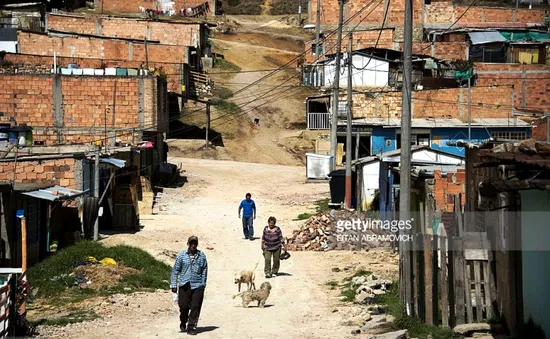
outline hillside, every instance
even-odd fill
[[[225,14],[232,15],[258,15],[262,14],[267,15],[276,15],[297,14],[299,3],[297,0],[222,0],[222,3]],[[303,14],[306,9],[307,11],[306,1],[303,2],[302,9]]]

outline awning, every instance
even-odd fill
[[[54,186],[49,188],[36,190],[22,193],[23,194],[35,198],[47,200],[51,201],[60,200],[68,200],[76,198],[85,194],[89,191],[81,191],[69,189],[58,186]]]
[[[507,41],[505,37],[498,32],[468,32],[468,34],[473,45],[489,43],[498,42],[505,42]]]
[[[124,160],[113,158],[100,158],[100,163],[104,163],[108,164],[121,168],[125,167],[125,165],[126,161]]]

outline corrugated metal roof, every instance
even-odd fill
[[[495,32],[489,31],[485,31],[487,32],[468,32],[471,42],[473,45],[489,43],[496,42],[507,42],[506,38],[496,31]]]
[[[115,166],[119,168],[121,168],[125,167],[125,164],[126,162],[127,161],[114,158],[100,158],[100,162],[103,163],[109,164]]]
[[[445,119],[441,118],[429,119],[420,118],[416,119],[411,119],[411,124],[412,128],[451,128],[455,127],[459,128],[468,127],[468,122],[465,122],[459,119]],[[488,118],[486,119],[472,119],[470,125],[473,127],[531,127],[530,123],[514,118]],[[394,128],[401,126],[401,120],[393,118],[361,118],[352,120],[352,125],[380,126]],[[343,126],[347,124],[345,120],[339,120],[338,124]]]
[[[33,191],[22,193],[23,194],[32,197],[51,201],[60,200],[64,200],[73,199],[82,195],[86,194],[89,190],[81,191],[69,189],[58,186],[54,186],[46,189],[41,189]]]

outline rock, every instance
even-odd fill
[[[485,323],[473,323],[471,324],[464,324],[458,325],[453,329],[453,333],[455,334],[459,334],[465,336],[467,336],[472,333],[477,332],[483,332],[487,333],[491,331],[491,328],[489,324]]]
[[[360,304],[368,302],[376,297],[375,296],[375,295],[371,293],[369,293],[365,291],[362,291],[356,295],[355,298],[355,302]]]
[[[373,306],[372,306],[368,308],[367,307],[367,311],[372,315],[377,315],[385,313],[385,310],[381,307],[377,305]]]
[[[335,313],[339,311],[337,309],[333,309],[332,312],[333,313]]]
[[[363,285],[366,281],[366,277],[362,276],[352,278],[351,284],[356,286]]]
[[[124,291],[130,291],[133,289],[129,287],[124,287]]]
[[[352,330],[351,333],[352,335],[356,335],[361,333],[361,330],[359,329],[355,329],[357,330]]]
[[[334,269],[333,267],[331,271],[334,272],[340,272],[341,271],[340,268],[336,267],[334,267]]]
[[[407,339],[408,335],[408,331],[406,330],[398,330],[400,331],[396,331],[382,334],[371,337],[371,339]]]
[[[347,299],[347,297],[343,296],[339,297],[339,300],[342,301],[346,301]]]
[[[376,289],[372,291],[374,293],[372,294],[378,295],[382,295],[386,294],[386,291],[384,290]]]

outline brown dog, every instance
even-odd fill
[[[249,304],[254,301],[258,301],[258,307],[264,308],[266,301],[270,295],[270,291],[272,287],[269,282],[265,282],[261,284],[261,285],[259,290],[245,291],[234,296],[233,295],[233,299],[239,296],[242,298],[242,304],[244,308],[248,308]]]
[[[238,292],[242,291],[241,290],[241,284],[246,282],[248,290],[255,289],[256,289],[255,282],[254,284],[255,276],[254,272],[257,267],[259,263],[260,262],[257,262],[253,269],[249,271],[241,271],[240,274],[235,277],[235,284],[238,284]]]

